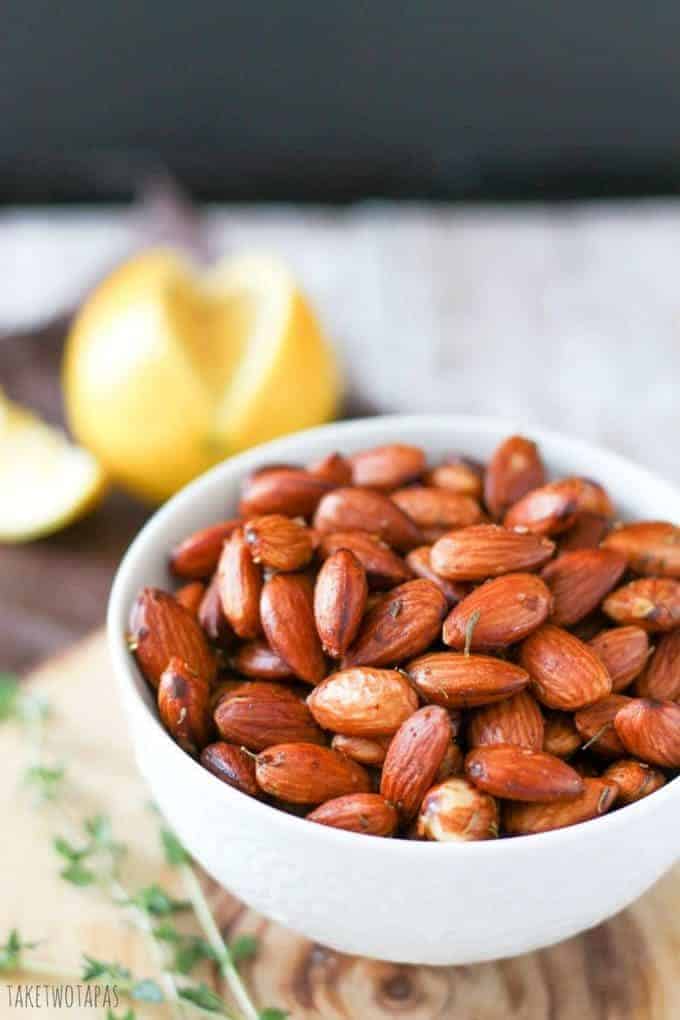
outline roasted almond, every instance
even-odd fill
[[[680,626],[680,581],[666,578],[645,578],[630,582],[611,593],[603,603],[604,612],[619,624],[628,625],[636,625],[650,632],[660,632],[669,631]]]
[[[478,789],[464,777],[451,777],[428,790],[422,801],[416,824],[416,834],[422,839],[444,842],[463,842],[497,838],[499,830],[499,816],[497,804],[493,797]]]
[[[243,488],[239,508],[241,515],[246,518],[258,515],[281,514],[292,517],[300,516],[308,518],[313,514],[322,497],[334,487],[324,479],[302,469],[286,467],[273,467],[258,472],[247,480]]]
[[[540,575],[552,592],[554,605],[550,620],[557,625],[568,627],[581,620],[597,607],[605,596],[619,581],[626,567],[625,557],[610,549],[582,549],[564,553],[544,568]]]
[[[190,611],[178,603],[173,596],[157,588],[147,587],[142,590],[135,602],[131,611],[129,642],[138,664],[146,679],[157,689],[161,676],[172,658],[179,658],[194,673],[211,684],[217,670],[215,657],[199,624]]]
[[[236,634],[244,639],[257,637],[261,633],[260,614],[260,597],[262,589],[262,576],[261,569],[254,561],[242,529],[237,529],[225,544],[219,563],[217,574],[218,579],[217,584],[224,614]]]
[[[412,578],[412,571],[402,557],[393,552],[385,542],[377,536],[361,530],[332,532],[321,537],[320,552],[323,558],[331,556],[341,549],[346,549],[352,552],[363,566],[371,589],[389,589]]]
[[[618,785],[606,779],[586,778],[582,780],[583,790],[579,795],[567,801],[547,804],[533,803],[510,803],[505,806],[503,814],[504,831],[509,835],[529,835],[566,827],[598,817],[612,808],[618,795]]]
[[[589,645],[601,660],[609,673],[612,681],[612,691],[616,693],[626,688],[642,671],[649,656],[649,641],[646,631],[636,626],[624,626],[602,631],[589,641]],[[680,667],[680,642],[678,642],[678,654]],[[677,687],[680,694],[680,679]],[[637,692],[646,697],[641,690]],[[651,696],[656,696],[650,692],[646,692]]]
[[[221,598],[218,573],[216,573],[205,590],[199,606],[197,616],[203,630],[211,642],[223,649],[228,649],[233,645],[235,637],[234,632],[224,613]]]
[[[276,571],[296,571],[306,566],[313,556],[314,546],[312,531],[301,521],[278,514],[271,514],[250,519],[244,526],[243,533],[254,562]]]
[[[435,781],[439,783],[453,776],[462,776],[464,769],[464,756],[458,744],[455,743],[455,728],[452,723],[452,731],[454,731],[454,738],[449,744],[435,776]],[[449,716],[451,719],[451,712]]]
[[[325,652],[336,659],[342,656],[356,636],[365,611],[368,594],[366,572],[354,553],[346,549],[340,549],[326,560],[317,577],[314,592],[314,616],[318,633]]]
[[[680,706],[674,702],[640,698],[631,701],[619,710],[614,719],[614,723],[618,736],[627,752],[647,763],[670,768],[680,768]]]
[[[526,493],[543,485],[545,481],[545,472],[541,458],[535,443],[519,435],[507,437],[495,450],[487,467],[484,480],[484,501],[491,515],[498,519],[502,518],[508,508],[522,498]]]
[[[494,524],[477,524],[445,535],[432,546],[431,563],[435,572],[445,578],[462,581],[475,581],[514,572],[530,571],[543,565],[553,554],[556,545],[549,539],[529,532],[523,533],[512,531]]]
[[[575,521],[569,529],[560,535],[559,546],[561,552],[573,551],[578,549],[597,548],[610,530],[610,520],[607,516],[587,511],[581,511],[576,516]]]
[[[383,763],[392,736],[369,738],[337,734],[332,739],[331,746],[336,750],[346,755],[361,764],[367,766],[380,767]]]
[[[253,681],[245,683],[221,699],[215,711],[215,721],[220,734],[225,741],[246,747],[252,751],[259,751],[275,744],[298,742],[324,744],[325,739],[305,703],[289,687],[273,683]]]
[[[205,678],[192,672],[189,666],[179,658],[173,656],[160,679],[157,695],[159,714],[164,725],[175,741],[189,754],[196,755],[211,739],[213,727],[210,711],[210,686]]]
[[[418,447],[402,444],[391,444],[359,452],[350,458],[352,470],[352,481],[354,485],[384,490],[394,489],[420,477],[425,470],[426,460],[424,452]]]
[[[543,749],[544,723],[541,710],[530,692],[523,690],[513,696],[498,702],[486,705],[473,711],[470,717],[467,730],[468,744],[471,748],[497,744],[512,744],[537,750]]]
[[[468,655],[452,652],[429,652],[409,662],[405,668],[413,684],[424,699],[449,708],[465,708],[488,704],[507,698],[524,688],[529,682],[529,674],[518,665],[501,659],[483,655]]]
[[[395,733],[401,724],[418,709],[418,697],[405,676],[396,670],[355,667],[336,672],[328,677],[312,691],[306,701],[315,719],[325,729],[351,736],[378,737]]]
[[[256,797],[260,795],[255,776],[255,762],[252,756],[240,747],[223,741],[218,741],[205,747],[201,753],[200,758],[201,764],[214,775],[227,784],[250,796]]]
[[[552,624],[545,624],[526,639],[521,647],[519,661],[530,676],[533,691],[540,702],[548,707],[571,711],[588,706],[611,694],[612,686],[611,679],[603,663],[589,646],[567,631]]]
[[[586,510],[610,517],[613,513],[613,507],[604,489],[596,483],[580,477],[568,477],[548,484],[530,491],[510,508],[505,515],[504,523],[507,528],[524,527],[538,534],[555,534],[570,528],[575,522],[579,513]]]
[[[483,514],[477,501],[471,497],[440,488],[424,486],[412,486],[392,492],[391,499],[424,531],[431,529],[450,529],[464,527],[478,522]]]
[[[457,605],[449,614],[444,623],[443,638],[445,644],[457,649],[464,649],[468,644],[470,649],[483,651],[506,647],[523,639],[545,621],[552,607],[552,597],[548,588],[542,580],[534,575],[525,573],[514,573],[505,575],[486,582],[477,588]]]
[[[604,547],[614,550],[623,555],[629,567],[638,574],[680,579],[680,528],[668,522],[660,521],[644,521],[623,525],[613,530],[603,542]]]
[[[307,580],[303,575],[289,574],[278,574],[268,580],[263,587],[260,608],[261,621],[268,643],[283,660],[288,663],[298,677],[310,684],[316,684],[323,678],[326,668],[320,640],[315,626],[311,592]]]
[[[333,486],[349,486],[352,481],[352,468],[350,462],[338,452],[334,452],[308,465],[307,470],[309,474]]]
[[[362,834],[387,837],[393,835],[398,825],[398,816],[394,807],[377,793],[358,793],[343,796],[327,801],[307,815],[307,820],[328,826]]]
[[[187,537],[173,549],[170,558],[170,568],[176,576],[189,579],[204,579],[210,577],[216,570],[224,542],[240,524],[239,520],[233,519],[218,523],[202,529]]]
[[[266,680],[283,680],[291,678],[295,675],[291,668],[264,640],[256,639],[241,644],[231,658],[231,665],[239,674],[257,679]]]
[[[376,535],[398,551],[407,551],[423,543],[422,534],[415,523],[386,495],[368,488],[338,488],[324,496],[319,505],[314,518],[314,526],[322,534],[359,529]]]
[[[611,694],[588,707],[578,710],[574,715],[574,722],[579,733],[585,743],[584,748],[600,756],[612,758],[623,756],[625,750],[614,728],[614,719],[618,711],[632,700],[628,697],[618,694]]]
[[[256,776],[258,784],[266,793],[292,804],[320,804],[326,801],[349,794],[371,792],[371,783],[369,775],[360,765],[333,749],[306,743],[294,742],[275,745],[260,753],[256,761]]]
[[[581,735],[576,728],[571,714],[554,710],[545,712],[544,719],[544,732],[543,751],[563,759],[569,759],[580,747],[582,743]]]
[[[416,576],[429,580],[437,586],[445,597],[448,607],[451,608],[464,598],[471,590],[471,586],[465,583],[450,581],[436,573],[432,567],[431,560],[431,547],[426,545],[409,552],[406,557],[406,562]]]
[[[441,624],[447,610],[446,600],[438,587],[425,579],[417,579],[400,585],[384,596],[365,616],[355,642],[348,650],[343,660],[343,668],[360,665],[384,666],[396,664],[419,653],[429,645],[440,632]]]
[[[583,789],[583,783],[579,774],[562,760],[544,752],[514,745],[491,745],[476,748],[469,752],[465,760],[465,771],[468,779],[478,788],[498,798],[528,802],[547,802],[572,798],[580,794]]]
[[[196,618],[198,615],[198,611],[206,589],[204,584],[199,581],[193,581],[183,586],[175,592],[175,596],[176,600],[193,614]]]
[[[647,796],[665,785],[666,779],[663,773],[642,762],[631,759],[621,759],[609,766],[602,775],[603,779],[615,782],[619,790],[618,797],[618,805],[630,804]]]
[[[640,697],[659,700],[680,701],[680,628],[660,637],[656,649],[650,659],[643,674],[639,678],[635,686],[635,692]]]
[[[424,480],[427,485],[445,489],[463,495],[470,496],[477,500],[481,499],[483,491],[483,466],[477,462],[464,457],[452,457],[426,473]]]
[[[407,719],[396,732],[388,749],[382,772],[380,790],[385,799],[395,806],[402,821],[407,822],[416,816],[425,793],[433,783],[452,738],[451,726],[448,714],[442,707],[430,705],[422,708]]]

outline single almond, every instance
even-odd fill
[[[504,516],[504,525],[509,528],[522,527],[539,534],[555,534],[568,529],[575,523],[578,513],[587,510],[610,518],[613,514],[613,507],[605,490],[595,482],[579,477],[568,477],[531,490],[510,508]]]
[[[484,479],[484,501],[491,515],[497,519],[502,518],[508,508],[522,498],[526,493],[543,485],[545,481],[545,470],[536,444],[521,436],[515,435],[507,438],[495,450],[487,467]]]
[[[431,562],[431,547],[426,545],[410,551],[406,557],[406,562],[416,576],[430,581],[438,587],[446,599],[447,605],[450,609],[471,592],[471,586],[465,583],[450,581],[435,572]]]
[[[295,674],[289,665],[262,639],[256,639],[251,641],[240,644],[230,660],[231,667],[242,675],[256,679],[277,681],[292,678]]]
[[[225,741],[246,747],[252,751],[259,751],[275,744],[294,742],[323,744],[326,740],[303,700],[287,686],[273,683],[253,681],[244,683],[221,699],[215,711],[215,721],[220,734]]]
[[[333,673],[314,689],[307,699],[307,703],[316,721],[325,729],[351,736],[378,737],[392,734],[418,709],[418,697],[405,676],[396,670],[355,667]]]
[[[219,577],[216,573],[205,590],[199,606],[197,616],[203,630],[212,643],[225,650],[229,649],[234,644],[235,636],[234,632],[224,613],[220,591]]]
[[[680,579],[680,527],[668,522],[660,521],[642,521],[624,525],[613,530],[603,542],[604,547],[617,551],[624,556],[629,567],[637,574]]]
[[[308,465],[307,472],[313,476],[333,486],[349,486],[352,482],[352,468],[350,462],[338,452],[334,452]]]
[[[508,698],[524,688],[529,682],[529,674],[517,664],[497,658],[483,655],[469,655],[453,652],[428,652],[407,663],[405,669],[414,686],[425,700],[450,708],[465,708],[488,704]]]
[[[194,617],[198,618],[199,608],[206,590],[205,585],[200,581],[194,581],[186,584],[175,592],[175,597],[179,603],[191,612]]]
[[[395,734],[388,749],[382,772],[380,790],[385,799],[395,806],[403,822],[408,822],[417,814],[424,795],[433,783],[452,737],[451,726],[447,712],[442,707],[430,705],[420,709],[402,724]]]
[[[412,486],[392,492],[391,499],[424,531],[431,529],[451,529],[463,527],[479,522],[482,516],[481,507],[474,498],[456,493],[446,489],[424,486]]]
[[[422,534],[414,521],[383,493],[367,488],[338,488],[324,496],[319,504],[314,519],[314,526],[322,535],[340,531],[362,530],[378,536],[394,549],[405,552],[423,543]]]
[[[544,713],[544,730],[543,751],[563,759],[569,759],[581,747],[582,741],[581,736],[576,727],[571,714],[554,710],[549,710]]]
[[[312,592],[306,576],[297,574],[278,574],[268,580],[263,587],[260,609],[261,621],[269,645],[292,669],[296,676],[308,683],[313,684],[320,682],[326,671],[326,665],[314,618]]]
[[[611,678],[602,662],[591,648],[569,632],[552,624],[545,624],[526,639],[521,647],[519,661],[530,676],[533,691],[540,702],[550,708],[572,711],[588,706],[611,694],[612,686]]]
[[[620,553],[607,549],[583,549],[563,553],[543,569],[541,576],[552,592],[554,604],[551,619],[557,625],[567,627],[580,621],[599,605],[608,592],[618,583],[626,567],[626,561]]]
[[[142,590],[135,602],[131,611],[129,642],[141,671],[152,686],[157,688],[163,673],[171,659],[176,657],[185,663],[192,672],[202,678],[208,683],[212,683],[216,670],[216,659],[199,624],[191,612],[177,602],[173,596],[157,588],[147,587]]]
[[[555,550],[555,544],[547,538],[527,532],[523,533],[512,531],[495,524],[476,524],[445,535],[432,546],[431,561],[434,571],[445,578],[462,581],[477,581],[510,573],[534,570],[548,561]]]
[[[210,740],[213,732],[213,726],[210,710],[210,685],[205,678],[194,673],[187,664],[177,657],[172,657],[160,679],[157,695],[159,714],[162,722],[175,741],[189,754],[197,755]]]
[[[618,711],[633,699],[620,694],[612,694],[579,711],[574,714],[574,723],[588,750],[599,756],[611,758],[620,757],[626,752],[614,728],[614,720]]]
[[[170,558],[170,568],[176,576],[188,579],[205,579],[211,576],[216,570],[224,542],[240,524],[239,520],[233,519],[218,523],[202,529],[187,537],[173,549]]]
[[[260,753],[256,762],[256,776],[258,784],[265,792],[283,801],[293,804],[318,804],[345,795],[371,792],[371,781],[369,775],[361,766],[344,755],[330,748],[307,743],[293,742],[275,745]]]
[[[570,528],[561,534],[559,542],[560,551],[565,552],[588,548],[597,548],[610,530],[610,520],[607,516],[589,511],[582,511],[577,514],[574,522]]]
[[[525,573],[511,573],[488,581],[477,588],[457,605],[449,614],[444,623],[443,632],[444,643],[456,649],[464,649],[468,644],[470,649],[484,651],[507,647],[521,640],[541,625],[547,618],[552,607],[552,596],[544,582],[534,575]]]
[[[428,790],[423,798],[416,824],[416,831],[419,838],[439,842],[465,842],[497,838],[499,830],[499,815],[497,803],[493,797],[477,788],[464,777],[450,777]]]
[[[307,815],[307,820],[328,826],[362,834],[387,837],[393,835],[397,828],[399,819],[395,808],[377,793],[358,793],[343,796],[325,802]]]
[[[646,631],[636,626],[625,626],[603,630],[587,643],[602,661],[610,675],[612,682],[612,691],[616,693],[624,689],[642,672],[649,657],[649,641]],[[680,667],[680,641],[677,648]],[[678,692],[680,695],[680,678],[678,684]],[[637,692],[644,697],[643,690]],[[647,692],[653,697],[653,693]]]
[[[603,611],[617,623],[624,625],[636,625],[650,632],[662,632],[672,630],[680,625],[680,581],[668,578],[643,578],[629,583],[617,589],[606,598],[603,604]]]
[[[503,799],[527,802],[547,802],[572,798],[579,795],[583,789],[583,782],[577,772],[560,759],[544,752],[509,744],[478,747],[469,752],[465,760],[465,771],[468,778],[476,787],[492,795]]]
[[[680,768],[680,705],[674,702],[640,698],[631,701],[619,710],[614,719],[614,723],[618,736],[627,752],[637,758],[652,765],[671,768]]]
[[[381,767],[383,763],[392,736],[370,738],[354,736],[350,736],[343,734],[336,734],[331,741],[331,746],[336,750],[346,755],[361,764],[367,766]]]
[[[402,444],[391,444],[359,452],[350,458],[353,485],[385,490],[395,489],[420,477],[425,470],[426,460],[424,452],[418,447]]]
[[[643,674],[639,678],[635,686],[635,692],[640,697],[664,701],[680,701],[680,628],[664,635],[659,639],[656,649],[650,659]]]
[[[240,528],[233,533],[224,546],[217,570],[217,585],[224,615],[237,635],[245,639],[257,637],[261,633],[260,614],[260,597],[262,589],[262,571],[253,559],[242,529]]]
[[[241,515],[246,518],[258,515],[281,514],[292,517],[300,516],[308,518],[313,514],[322,497],[332,489],[333,485],[322,478],[301,469],[286,467],[272,467],[258,472],[247,480],[243,488],[239,508]]]
[[[366,607],[368,588],[365,570],[355,555],[347,549],[340,549],[326,560],[317,577],[314,592],[314,615],[319,636],[325,652],[336,659],[342,656],[356,636]]]
[[[333,555],[341,549],[346,549],[352,552],[362,565],[366,573],[369,587],[374,590],[389,589],[412,578],[412,571],[402,557],[393,552],[385,542],[378,536],[362,530],[332,532],[321,536],[319,552],[324,559]]]
[[[621,759],[609,766],[602,774],[602,778],[616,783],[619,790],[618,797],[618,805],[625,805],[640,800],[664,786],[666,782],[666,778],[663,773],[642,762],[631,759]]]
[[[204,767],[223,782],[252,797],[259,797],[260,793],[255,774],[255,762],[252,756],[240,747],[223,741],[219,741],[205,746],[200,756],[200,762]]]
[[[424,481],[427,485],[445,489],[459,494],[472,497],[476,500],[480,500],[483,493],[483,466],[476,461],[463,457],[451,457],[425,474]]]
[[[250,550],[253,561],[273,570],[282,571],[296,571],[306,566],[311,560],[314,550],[313,532],[301,521],[278,514],[271,514],[250,519],[244,526],[243,531],[245,540]]]
[[[542,750],[544,737],[544,720],[539,706],[529,691],[523,689],[515,695],[495,703],[489,704],[474,710],[469,719],[467,731],[469,748],[497,744],[512,744],[537,750]]]
[[[536,834],[570,826],[596,818],[610,810],[617,799],[618,787],[616,783],[609,780],[594,778],[586,778],[582,780],[584,790],[577,796],[567,801],[547,804],[537,803],[511,803],[506,805],[503,814],[504,831],[511,836]]]
[[[425,579],[417,579],[400,585],[387,594],[366,614],[355,642],[348,650],[343,660],[343,668],[360,665],[383,666],[394,665],[417,654],[427,648],[439,634],[442,622],[447,610],[446,600],[438,587]]]

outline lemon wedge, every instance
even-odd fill
[[[24,408],[5,399],[0,392],[0,542],[10,543],[27,541],[53,533],[82,516],[98,502],[105,489],[104,473],[96,460],[89,452],[70,443],[63,432],[47,425]]]
[[[123,265],[97,288],[82,308],[68,339],[64,363],[64,392],[70,425],[77,439],[95,453],[114,480],[154,503],[163,500],[207,468],[234,453],[277,436],[329,420],[337,409],[341,386],[335,359],[311,308],[289,271],[276,260],[255,255],[221,262],[208,271],[201,272],[171,250],[161,249],[142,254]]]

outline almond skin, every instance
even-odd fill
[[[425,579],[417,579],[400,585],[387,594],[366,614],[355,642],[349,649],[342,662],[343,668],[359,665],[385,666],[394,665],[417,654],[430,645],[439,633],[448,606],[441,590]]]
[[[442,528],[449,529],[464,527],[478,522],[482,515],[481,509],[476,499],[444,489],[424,486],[413,486],[392,492],[391,499],[423,530]]]
[[[530,692],[523,690],[509,698],[477,709],[470,716],[467,730],[468,744],[470,748],[498,744],[511,744],[539,751],[543,749],[544,731],[544,720],[540,709]]]
[[[614,720],[617,712],[632,700],[624,695],[612,694],[591,705],[576,712],[574,716],[574,722],[579,733],[591,753],[605,757],[614,758],[624,756],[625,750],[614,728]]]
[[[587,511],[582,511],[576,515],[575,523],[560,536],[559,544],[561,552],[573,551],[578,549],[597,548],[610,530],[610,521],[607,516]]]
[[[567,627],[577,623],[597,607],[605,596],[619,581],[626,567],[626,560],[620,553],[606,549],[582,549],[562,554],[543,569],[541,576],[552,592],[554,602],[551,621],[557,625]]]
[[[260,753],[256,761],[256,778],[261,789],[278,799],[294,804],[317,804],[346,795],[371,792],[371,783],[369,775],[360,765],[331,748],[306,743],[294,742],[275,745]]]
[[[184,662],[193,673],[211,684],[216,672],[216,661],[200,625],[188,609],[179,604],[173,596],[159,589],[148,587],[142,590],[132,608],[130,619],[130,643],[138,664],[145,677],[154,688],[158,687],[162,675],[171,659],[176,657]]]
[[[386,543],[377,536],[362,530],[333,532],[320,538],[320,553],[323,558],[327,558],[341,549],[346,549],[352,552],[363,566],[366,573],[369,586],[372,590],[389,589],[412,578],[413,573],[402,557],[393,552]]]
[[[499,815],[497,803],[494,798],[480,790],[463,777],[451,777],[428,790],[423,799],[416,824],[416,832],[419,838],[439,842],[464,842],[497,838],[499,829]]]
[[[476,748],[469,752],[465,760],[465,771],[468,778],[476,787],[492,795],[504,799],[526,802],[547,802],[572,798],[579,795],[583,789],[583,781],[577,772],[560,759],[544,752],[514,745],[492,745]]]
[[[318,633],[325,652],[335,658],[341,657],[357,635],[366,607],[368,588],[365,570],[355,555],[350,550],[340,549],[326,560],[317,577],[314,592],[314,616]]]
[[[454,738],[449,744],[435,776],[435,782],[440,783],[453,776],[462,776],[464,769],[464,756],[459,746],[455,742],[455,731]],[[456,730],[452,723],[452,731]],[[451,719],[451,712],[449,716]]]
[[[430,705],[420,709],[402,724],[394,736],[387,752],[381,778],[380,791],[384,798],[396,807],[401,820],[406,823],[416,816],[425,793],[432,785],[452,738],[451,724],[447,713],[442,707]]]
[[[307,472],[330,485],[338,487],[351,485],[352,480],[352,468],[350,462],[338,452],[334,452],[308,465]]]
[[[261,515],[280,514],[291,517],[311,517],[324,494],[328,493],[333,487],[331,483],[302,469],[286,467],[274,467],[256,472],[244,484],[238,512],[245,518]]]
[[[234,643],[235,636],[230,624],[225,615],[223,609],[219,585],[219,578],[216,573],[204,593],[199,606],[197,616],[201,627],[212,643],[225,650],[230,648]]]
[[[653,765],[671,768],[680,768],[680,705],[672,702],[641,698],[632,700],[617,712],[614,722],[617,734],[627,752],[636,758]]]
[[[325,744],[325,738],[305,704],[289,687],[268,682],[247,682],[221,699],[215,711],[215,721],[220,734],[225,741],[245,747],[252,751],[260,751],[275,744],[294,742]]]
[[[635,692],[640,697],[659,700],[680,701],[680,630],[675,630],[661,637],[658,642],[656,649],[643,673],[635,685]]]
[[[261,633],[260,614],[260,599],[262,588],[262,575],[260,567],[254,562],[242,529],[237,529],[225,544],[218,566],[218,588],[224,614],[233,629],[238,636],[245,639],[257,637]]]
[[[436,573],[447,579],[462,581],[476,581],[515,572],[531,571],[545,564],[555,551],[555,544],[547,538],[527,532],[523,533],[515,532],[494,524],[477,524],[443,536],[432,547],[431,562]]]
[[[193,673],[186,663],[177,657],[173,657],[160,678],[157,695],[159,714],[164,726],[179,745],[190,754],[197,755],[212,737],[213,727],[210,711],[210,685],[204,678]]]
[[[487,467],[484,480],[484,501],[491,515],[497,519],[502,518],[508,508],[522,498],[526,493],[543,485],[545,481],[545,471],[536,444],[520,435],[507,437],[495,450]]]
[[[299,521],[279,514],[271,514],[250,519],[244,526],[243,533],[254,562],[276,571],[296,571],[306,566],[312,558],[314,550],[314,543],[311,530]]]
[[[471,591],[471,586],[465,583],[449,581],[435,572],[431,563],[431,547],[426,545],[409,552],[406,557],[406,562],[415,575],[430,581],[436,585],[445,597],[448,607],[451,608],[464,598]]]
[[[182,578],[202,580],[211,576],[217,567],[224,542],[240,524],[239,520],[233,519],[215,524],[200,530],[187,537],[173,549],[170,558],[170,568],[175,575]]]
[[[256,780],[254,759],[240,747],[222,741],[207,745],[200,754],[200,761],[203,766],[214,775],[227,784],[252,797],[259,797],[260,793]]]
[[[521,690],[529,683],[529,675],[525,670],[511,662],[485,655],[467,655],[453,652],[429,652],[409,662],[405,668],[413,684],[425,700],[450,708],[465,708],[488,704],[505,699]]]
[[[665,785],[666,779],[662,772],[634,759],[621,759],[608,767],[602,775],[602,779],[615,782],[619,789],[618,800],[618,805],[626,805],[642,799]]]
[[[198,611],[206,589],[204,584],[199,581],[193,581],[183,586],[175,592],[175,597],[178,602],[191,612],[193,616],[198,617]]]
[[[443,629],[443,642],[456,649],[464,649],[466,642],[466,632],[471,633],[470,649],[483,651],[506,647],[521,640],[541,625],[548,616],[552,606],[552,597],[548,588],[541,579],[531,574],[517,573],[504,575],[484,583],[459,603],[446,618]]]
[[[570,528],[575,522],[579,513],[586,510],[610,517],[613,513],[613,507],[604,489],[596,483],[580,477],[568,477],[532,490],[511,507],[505,515],[504,523],[507,528],[523,527],[538,534],[555,534]]]
[[[392,734],[418,709],[418,697],[406,678],[396,670],[355,667],[337,672],[328,677],[314,689],[307,699],[307,703],[316,721],[325,729],[351,736],[374,738]]]
[[[513,803],[505,805],[503,815],[504,830],[509,836],[528,835],[566,827],[595,818],[607,812],[615,803],[618,793],[618,786],[612,781],[595,778],[586,778],[582,780],[583,790],[580,795],[567,801],[547,804]]]
[[[249,642],[242,643],[233,655],[230,661],[232,668],[242,675],[256,679],[277,681],[293,678],[295,674],[291,668],[264,640],[256,639]]]
[[[360,764],[367,766],[379,767],[383,764],[389,744],[392,736],[371,738],[360,737],[337,734],[333,738],[331,744],[332,748],[344,754]]]
[[[372,793],[359,793],[346,795],[326,802],[307,815],[307,820],[328,826],[362,834],[386,837],[393,835],[398,825],[398,816],[394,807],[378,794]]]
[[[315,625],[311,593],[307,580],[303,575],[289,574],[278,574],[268,580],[263,588],[260,606],[260,614],[264,632],[270,646],[293,670],[296,676],[310,684],[316,684],[324,677],[326,666],[320,641]]]
[[[453,457],[426,473],[424,480],[427,485],[445,489],[459,494],[469,496],[477,500],[481,499],[483,492],[483,468],[481,464],[464,457]]]
[[[637,574],[680,579],[680,528],[668,522],[660,521],[643,521],[624,525],[613,530],[603,542],[604,547],[618,552],[624,556],[629,567]]]
[[[582,743],[581,736],[575,726],[572,714],[552,710],[545,713],[544,720],[544,734],[543,751],[563,759],[569,759],[580,747]]]
[[[665,632],[680,626],[680,581],[663,578],[646,578],[633,581],[611,593],[604,602],[602,608],[607,615],[616,622],[623,625],[636,625],[650,632]]]
[[[314,518],[314,526],[322,535],[340,531],[362,530],[376,535],[397,551],[405,552],[423,543],[422,534],[416,524],[393,502],[386,495],[368,488],[338,488],[324,496],[319,505]]]
[[[612,682],[612,691],[616,693],[624,689],[641,673],[649,657],[649,640],[646,632],[637,626],[625,626],[602,631],[587,643],[602,661],[610,675]],[[641,691],[637,692],[642,696],[656,696],[651,692]],[[678,643],[679,662],[680,666],[680,643]],[[677,687],[680,694],[680,680]]]
[[[351,457],[352,481],[354,485],[383,490],[391,490],[419,478],[425,470],[426,464],[425,454],[420,448],[403,444],[391,444],[363,451]]]
[[[572,711],[588,706],[611,694],[612,686],[610,677],[601,661],[589,646],[567,631],[552,624],[545,624],[524,641],[520,651],[519,661],[531,677],[533,692],[540,702],[550,708]]]

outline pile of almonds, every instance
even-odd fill
[[[345,457],[335,453],[310,466],[271,465],[244,481],[238,516],[189,535],[171,554],[170,569],[185,585],[173,594],[152,587],[141,591],[131,614],[129,644],[147,681],[156,689],[160,716],[171,736],[213,774],[238,790],[321,824],[374,835],[443,841],[475,840],[548,831],[596,817],[655,792],[680,769],[680,527],[659,521],[617,524],[611,500],[600,484],[580,476],[548,482],[536,444],[514,435],[499,445],[486,466],[458,456],[430,469],[421,448],[392,444]]]

